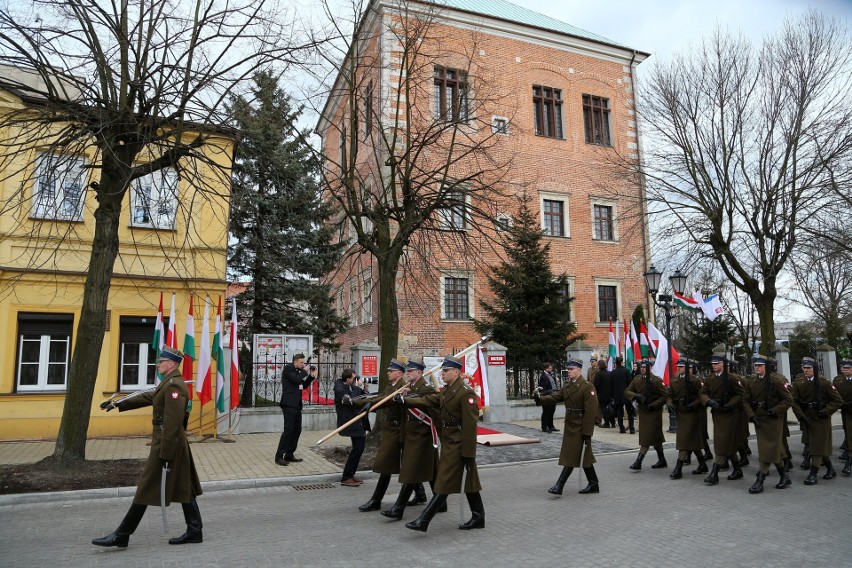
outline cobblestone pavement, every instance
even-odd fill
[[[0,544],[4,566],[125,567],[192,566],[198,567],[277,566],[361,567],[370,565],[441,566],[471,566],[682,567],[726,566],[749,567],[852,566],[852,542],[849,538],[849,506],[852,501],[852,478],[839,477],[808,488],[802,484],[806,472],[794,470],[792,488],[776,491],[772,477],[763,495],[748,495],[756,468],[746,467],[746,478],[709,487],[688,473],[679,481],[669,480],[667,470],[628,471],[632,455],[600,455],[597,466],[602,492],[598,495],[578,495],[578,472],[569,479],[562,498],[545,492],[560,472],[554,460],[481,467],[487,527],[483,530],[459,531],[459,496],[450,496],[448,513],[437,515],[426,534],[405,529],[403,523],[414,518],[423,507],[409,507],[402,522],[386,520],[376,512],[362,514],[356,508],[370,496],[376,482],[370,479],[360,488],[346,488],[338,484],[308,483],[208,493],[199,499],[205,525],[203,545],[168,546],[167,539],[184,531],[180,506],[169,507],[170,534],[163,534],[158,508],[150,508],[127,550],[92,547],[90,540],[114,530],[130,504],[130,497],[0,506]],[[387,507],[395,497],[390,491],[383,501]],[[670,463],[674,461],[674,450],[667,450]],[[794,443],[796,456],[802,447]]]

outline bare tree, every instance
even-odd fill
[[[329,195],[341,212],[341,238],[347,238],[353,243],[341,265],[341,271],[351,270],[365,253],[376,264],[378,287],[379,340],[384,361],[397,355],[399,332],[399,288],[408,286],[407,300],[437,307],[433,287],[410,288],[422,283],[408,276],[421,274],[411,269],[449,259],[451,250],[457,260],[481,258],[484,251],[493,250],[495,210],[506,195],[502,183],[512,158],[498,129],[492,128],[491,114],[504,114],[516,106],[512,95],[495,93],[488,68],[476,65],[474,56],[482,47],[478,33],[440,24],[440,12],[434,6],[402,1],[390,5],[374,2],[353,6],[353,30],[340,58],[329,56],[334,80],[319,125],[325,151],[325,182]]]
[[[653,69],[643,89],[643,103],[639,110],[645,133],[643,173],[647,181],[647,197],[662,240],[682,249],[690,249],[717,262],[729,282],[749,297],[759,317],[762,348],[771,349],[775,340],[773,313],[779,276],[787,265],[801,235],[839,180],[849,180],[852,151],[852,108],[848,103],[852,81],[852,45],[847,31],[813,11],[799,20],[789,21],[757,51],[743,39],[718,31],[693,50]]]
[[[5,180],[22,179],[20,190],[4,203],[2,213],[26,221],[26,191],[35,176],[29,166],[36,148],[61,157],[90,156],[91,181],[75,203],[85,203],[85,192],[92,192],[97,203],[93,236],[85,243],[91,250],[86,270],[81,313],[71,362],[63,415],[53,457],[68,462],[84,459],[90,409],[105,329],[107,303],[119,248],[119,222],[131,181],[169,169],[193,186],[200,201],[206,192],[227,191],[230,159],[220,156],[231,145],[225,101],[259,68],[290,62],[302,49],[314,46],[313,38],[299,35],[272,3],[259,0],[173,2],[168,0],[122,0],[110,3],[93,0],[34,0],[8,5],[0,10],[0,64],[4,65],[3,87],[17,94],[24,104],[0,118],[4,163],[0,164]],[[65,224],[46,221],[33,228],[33,236],[60,249],[72,230]],[[199,211],[203,203],[182,203],[186,211]]]

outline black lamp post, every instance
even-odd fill
[[[648,271],[644,273],[644,276],[648,292],[652,297],[655,305],[663,309],[666,321],[666,331],[668,342],[668,369],[670,380],[674,378],[674,368],[672,352],[671,316],[671,312],[673,305],[673,296],[666,294],[658,294],[663,274],[652,265]],[[678,269],[670,276],[670,281],[672,289],[678,294],[682,294],[686,286],[687,280],[687,276]],[[669,412],[669,427],[668,432],[676,432],[677,426],[676,416],[673,412]]]

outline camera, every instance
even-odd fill
[[[317,367],[313,365],[310,365],[309,370],[312,371],[317,370]]]
[[[365,384],[378,384],[379,382],[379,378],[377,377],[359,377],[360,380]]]

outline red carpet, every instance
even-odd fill
[[[477,426],[477,436],[484,435],[500,434],[501,432],[492,429],[481,427],[483,426]]]

